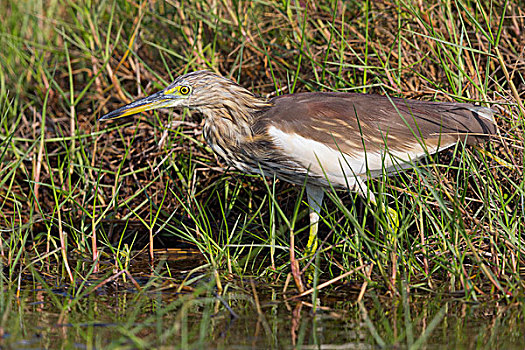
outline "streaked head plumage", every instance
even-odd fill
[[[131,103],[105,115],[100,119],[114,119],[137,114],[141,112],[160,108],[181,107],[193,108],[205,113],[208,111],[227,106],[232,109],[245,107],[257,106],[260,100],[248,90],[240,86],[234,82],[215,73],[204,70],[186,73],[178,77],[166,88],[149,96]]]

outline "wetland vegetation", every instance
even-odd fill
[[[524,217],[523,129],[525,118],[525,9],[521,0],[314,1],[284,0],[136,1],[8,0],[0,2],[0,258],[0,346],[16,348],[234,348],[373,348],[378,347],[427,348],[522,348],[524,334],[523,241]],[[499,135],[478,148],[458,146],[421,161],[399,176],[381,178],[369,184],[379,199],[399,212],[399,228],[393,233],[385,214],[351,193],[330,193],[323,208],[319,252],[312,261],[302,260],[302,266],[316,266],[311,289],[299,294],[290,276],[290,241],[297,257],[301,257],[308,234],[308,212],[302,187],[230,170],[205,144],[199,114],[171,109],[100,125],[96,120],[116,107],[164,88],[177,75],[202,68],[215,71],[264,96],[305,91],[353,91],[427,100],[469,102],[494,108]]]

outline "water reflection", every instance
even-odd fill
[[[10,290],[4,290],[2,306],[3,323],[1,345],[16,348],[97,348],[118,347],[141,348],[149,347],[188,348],[243,348],[364,349],[381,347],[424,348],[475,348],[479,347],[522,348],[524,332],[523,308],[521,302],[511,304],[494,302],[475,304],[457,300],[446,294],[421,296],[410,294],[405,298],[390,298],[372,290],[366,293],[363,303],[356,303],[358,292],[320,292],[315,314],[311,299],[295,300],[282,293],[282,286],[251,279],[222,281],[221,289],[217,287],[215,275],[209,268],[199,270],[199,266],[208,266],[201,261],[191,263],[179,261],[183,268],[176,271],[173,266],[171,276],[160,276],[150,269],[146,271],[135,270],[133,274],[141,287],[139,292],[130,282],[109,283],[92,292],[67,286],[51,286],[44,281],[27,283],[17,299]],[[189,282],[184,289],[179,287],[182,280]]]

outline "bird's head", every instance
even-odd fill
[[[232,106],[239,107],[247,101],[258,100],[252,93],[228,79],[214,73],[207,71],[196,71],[180,76],[171,84],[163,90],[119,108],[103,116],[98,120],[107,120],[120,118],[137,114],[145,111],[163,108],[184,107],[195,109],[204,112],[226,106]]]

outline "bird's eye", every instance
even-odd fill
[[[186,86],[181,86],[179,90],[181,95],[185,95],[189,94],[190,90],[190,88]]]

